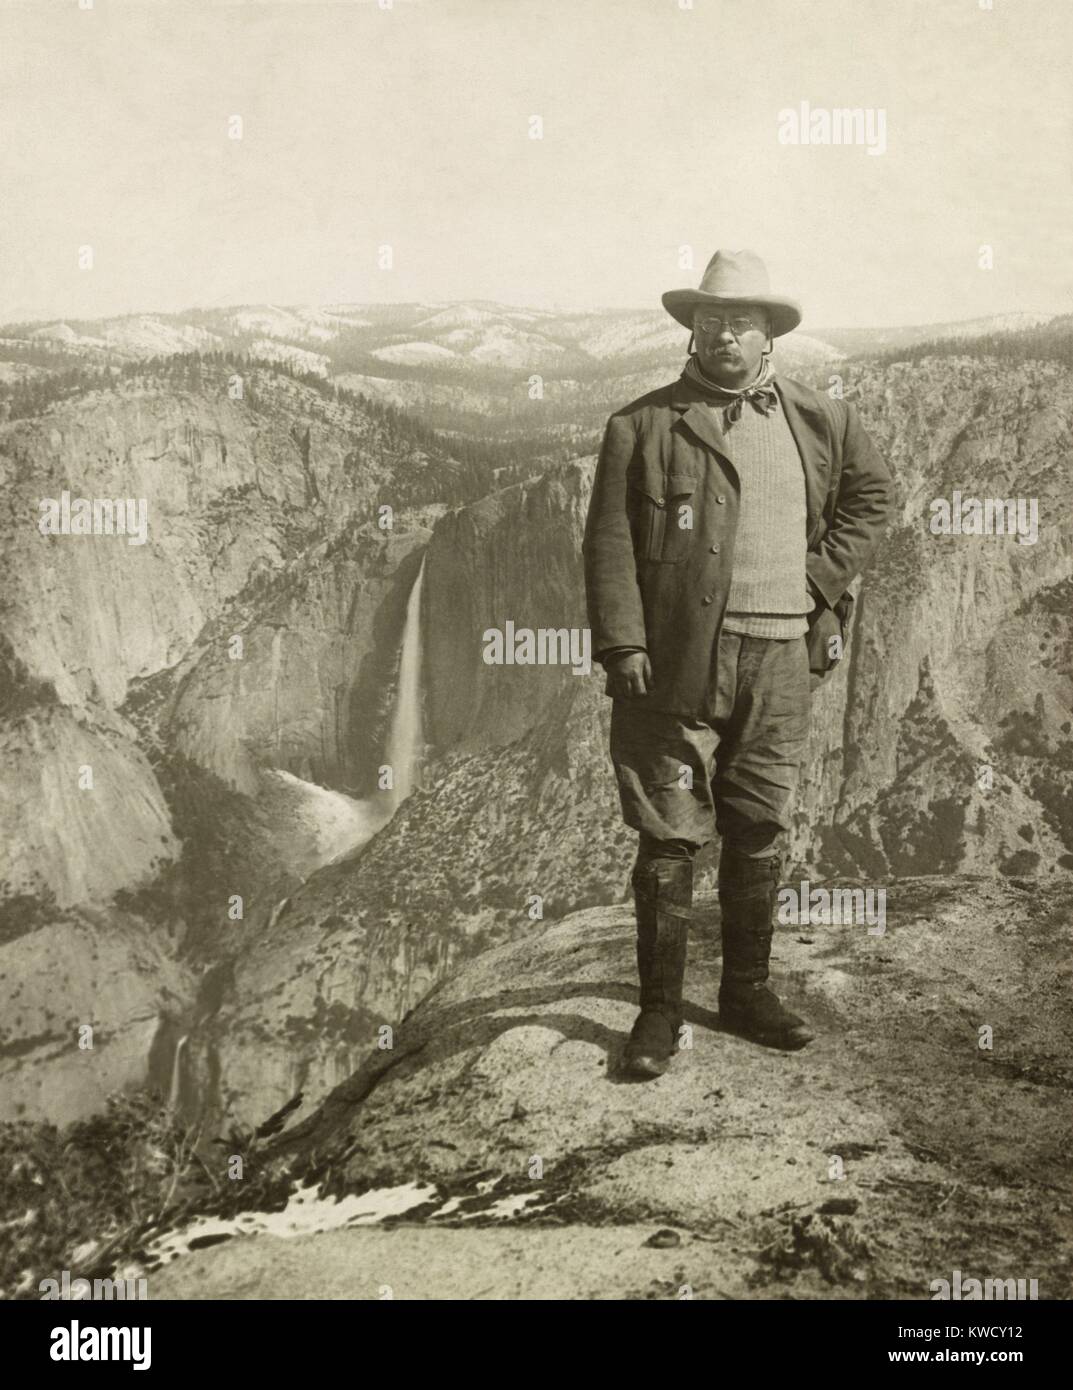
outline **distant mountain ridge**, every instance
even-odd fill
[[[473,300],[391,304],[251,305],[97,320],[12,324],[0,328],[0,418],[32,415],[57,394],[88,389],[95,383],[86,372],[115,373],[145,364],[175,378],[185,357],[270,367],[406,414],[462,459],[498,452],[507,479],[524,463],[553,464],[596,450],[606,417],[621,405],[677,376],[684,363],[689,336],[661,310],[552,311]],[[932,342],[942,355],[1003,353],[1022,361],[1036,355],[1073,364],[1073,323],[1068,318],[1023,314],[909,328],[832,330],[828,335],[794,332],[775,341],[775,369],[826,389],[835,377],[845,380],[852,362],[921,354]]]
[[[660,310],[591,312],[575,314],[519,309],[479,302],[425,304],[301,306],[245,306],[171,314],[138,314],[107,319],[6,325],[0,328],[0,354],[22,342],[92,357],[107,355],[130,360],[174,353],[248,350],[258,340],[323,359],[325,372],[353,370],[357,359],[391,374],[394,368],[433,366],[454,372],[540,368],[560,373],[623,359],[651,361],[684,356],[688,336]],[[790,352],[795,359],[838,358],[841,351],[804,334],[797,334]]]
[[[85,321],[69,320],[3,325],[0,330],[0,358],[6,343],[25,341],[89,353],[100,352],[135,358],[185,351],[234,350],[264,339],[322,356],[331,371],[346,370],[345,357],[358,350],[387,367],[433,365],[463,370],[470,367],[515,369],[539,364],[563,369],[589,362],[683,354],[687,335],[660,310],[604,310],[569,313],[502,305],[488,300],[417,303],[304,306],[254,305],[158,314],[146,313]],[[895,327],[833,328],[793,334],[778,344],[790,361],[828,359],[865,354],[941,338],[972,339],[1047,323],[1051,315],[1019,312],[951,322]]]
[[[1058,316],[1051,314],[1023,312],[1012,312],[963,320],[890,327],[846,328],[827,328],[817,331],[820,338],[850,355],[881,352],[891,349],[909,347],[926,342],[961,338],[967,342],[994,334],[1015,332],[1049,323]]]

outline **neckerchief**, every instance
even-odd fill
[[[738,390],[722,387],[703,374],[695,353],[690,355],[682,375],[704,392],[714,404],[723,404],[723,431],[729,431],[733,424],[740,419],[743,406],[746,401],[761,414],[770,415],[777,407],[778,399],[772,383],[775,373],[768,356],[764,355],[758,377],[748,387]]]

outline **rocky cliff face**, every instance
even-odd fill
[[[215,991],[215,969],[244,948],[243,925],[265,918],[307,874],[369,835],[382,815],[367,799],[381,754],[405,601],[436,509],[484,487],[449,459],[428,479],[431,459],[381,421],[263,370],[250,373],[242,400],[232,398],[233,377],[218,369],[187,391],[149,377],[59,403],[40,416],[0,426],[5,574],[0,701],[4,822],[0,858],[0,905],[5,932],[20,941],[39,930],[80,976],[96,984],[90,1021],[125,1065],[108,1069],[116,1085],[152,1076],[168,1090],[172,1059],[149,1047],[155,1034],[177,1038],[205,1009],[197,982],[206,969]],[[57,1024],[30,1028],[29,1015],[5,1006],[0,1091],[33,1112],[69,1120],[99,1102],[99,1088],[44,1084],[75,1040]],[[145,499],[148,525],[144,545],[115,534],[41,534],[41,501],[66,493],[76,499]],[[127,977],[142,973],[132,946],[140,923],[145,948],[192,961],[155,985],[148,976],[132,1013]],[[94,913],[99,934],[118,928],[108,951],[72,924],[80,912]],[[26,989],[18,970],[3,970],[9,1004]],[[378,526],[384,504],[393,508],[392,529]]]
[[[428,554],[427,683],[426,704],[430,739],[435,752],[486,752],[508,744],[543,723],[550,709],[596,677],[574,674],[570,665],[492,664],[485,659],[485,632],[527,629],[581,629],[587,625],[583,590],[580,583],[580,546],[594,466],[591,459],[551,470],[533,480],[496,492],[473,505],[447,513],[434,528]]]
[[[363,1061],[383,1024],[394,1024],[465,960],[503,942],[523,943],[552,918],[625,897],[633,839],[619,823],[600,671],[575,676],[568,665],[490,665],[482,659],[487,629],[585,627],[579,546],[594,462],[582,458],[495,490],[489,471],[428,454],[353,403],[260,371],[248,399],[135,385],[61,404],[40,417],[0,425],[13,586],[5,609],[4,774],[8,780],[4,918],[22,938],[63,921],[69,950],[83,939],[61,914],[88,909],[125,924],[181,966],[169,986],[110,1013],[132,955],[120,944],[98,996],[129,1082],[149,1076],[216,1122],[256,1123],[301,1089],[312,1106]],[[1056,365],[1004,366],[964,357],[912,367],[842,364],[845,383],[898,475],[900,517],[862,585],[847,657],[814,697],[813,744],[795,818],[790,874],[865,876],[878,887],[903,874],[969,872],[1048,877],[1073,869],[1072,543],[1062,498],[1068,489],[1073,382]],[[427,758],[421,786],[397,811],[377,781],[388,739],[407,602],[422,558],[426,567],[421,623]],[[79,496],[148,496],[151,539],[141,548],[116,537],[41,537],[36,502],[66,487]],[[1010,537],[931,534],[929,504],[958,488],[968,495],[1038,499],[1039,541],[1028,547]],[[80,1112],[69,1091],[53,1106],[47,1076],[63,1032],[7,1023],[0,1088],[61,1119]],[[382,503],[396,509],[390,533],[375,525]]]
[[[1073,724],[1073,611],[1070,606],[1073,539],[1063,498],[1068,488],[1071,382],[1065,369],[1038,363],[997,372],[990,363],[953,358],[922,372],[905,366],[861,367],[849,380],[866,422],[897,474],[901,515],[865,578],[847,660],[814,700],[813,754],[794,841],[798,858],[822,872],[861,871],[878,878],[908,872],[978,871],[1051,875],[1073,869]],[[940,535],[929,531],[933,499],[952,499],[956,489],[965,497],[1037,499],[1038,541],[1025,545],[1008,535]]]

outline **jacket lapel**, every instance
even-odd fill
[[[703,443],[707,445],[728,462],[737,474],[733,452],[719,422],[718,409],[712,409],[701,392],[684,378],[679,378],[672,388],[671,404],[679,413],[679,426],[687,429]]]
[[[813,403],[800,385],[792,379],[776,376],[773,383],[785,413],[788,425],[797,445],[805,472],[808,538],[810,542],[820,519],[826,495],[831,462],[829,449],[826,417],[821,407]]]

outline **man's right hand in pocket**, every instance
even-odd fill
[[[604,692],[616,699],[630,699],[646,695],[652,689],[652,672],[648,654],[642,650],[609,656],[606,667],[607,679]]]

